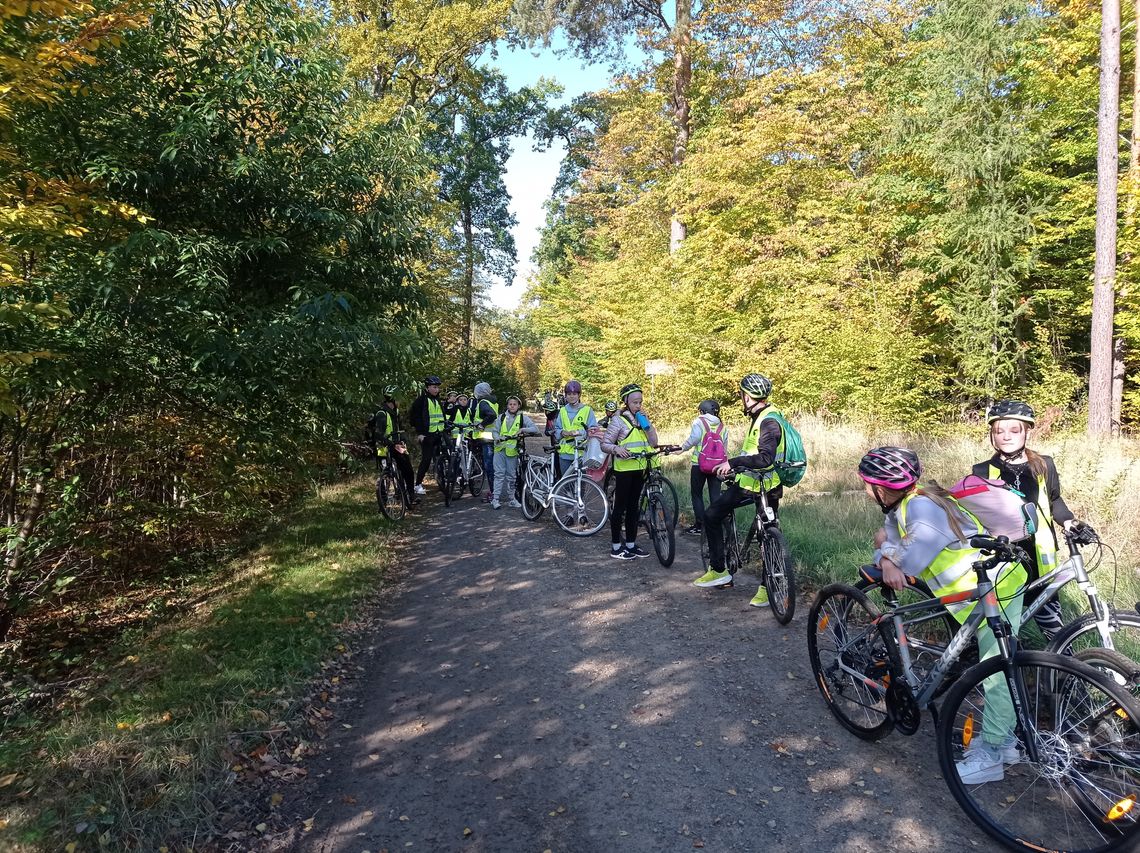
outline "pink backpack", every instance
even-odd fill
[[[705,431],[698,454],[698,462],[699,468],[704,474],[712,473],[717,466],[728,461],[728,456],[725,441],[725,428],[723,424],[719,424],[715,430],[711,429],[708,422],[701,418]]]

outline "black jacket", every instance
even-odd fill
[[[498,416],[490,405],[484,405],[496,402],[496,398],[492,396],[487,398],[483,398],[478,401],[473,419],[476,424],[481,427],[486,427],[495,422]]]
[[[397,443],[402,440],[398,409],[391,411],[382,406],[368,420],[365,427],[365,442],[375,449],[377,444],[384,439],[387,427],[387,418],[391,418],[393,422],[393,431],[391,443]]]
[[[731,458],[728,462],[734,467],[746,467],[758,470],[764,470],[769,468],[775,463],[778,448],[782,435],[782,429],[776,418],[765,419],[761,424],[757,452],[752,455],[743,455]],[[763,417],[764,409],[756,417]]]

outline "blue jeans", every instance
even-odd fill
[[[494,495],[494,453],[493,442],[487,441],[482,442],[482,461],[487,489]]]

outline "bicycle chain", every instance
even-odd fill
[[[905,735],[914,735],[921,726],[921,710],[918,706],[910,687],[903,679],[893,677],[887,691],[887,705],[894,719],[896,729]]]

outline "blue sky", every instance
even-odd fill
[[[518,222],[514,232],[519,261],[515,280],[511,283],[495,282],[487,294],[494,305],[507,308],[517,307],[532,269],[530,257],[538,241],[539,231],[545,220],[544,202],[548,199],[565,150],[561,144],[543,152],[535,152],[530,137],[521,137],[513,140],[513,153],[508,163],[505,184],[512,199],[511,208]],[[486,63],[501,69],[512,89],[536,84],[540,77],[556,80],[564,87],[563,101],[567,103],[580,94],[604,88],[609,82],[609,71],[604,62],[585,66],[576,58],[567,54],[555,55],[555,47],[566,44],[559,33],[550,49],[527,50],[522,48],[500,47],[498,57]]]

